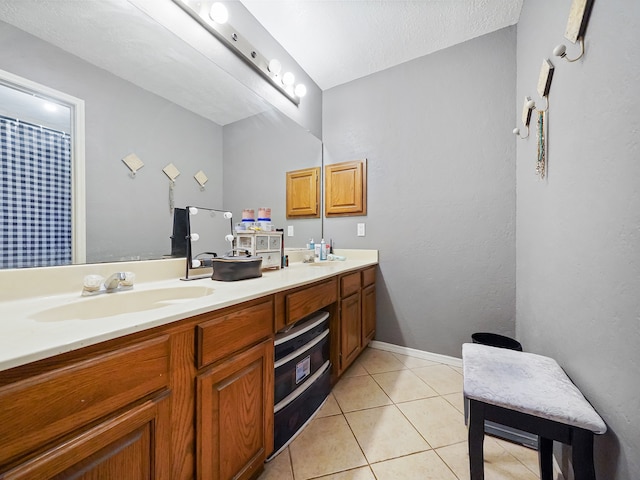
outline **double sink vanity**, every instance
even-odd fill
[[[0,272],[0,439],[0,478],[23,479],[49,478],[206,479],[246,479],[258,477],[266,457],[273,452],[274,404],[274,334],[322,308],[330,313],[330,339],[331,377],[333,384],[375,335],[375,284],[377,250],[345,250],[345,262],[295,263],[282,270],[263,271],[263,277],[237,282],[179,281],[185,260],[164,260],[123,264],[105,264]],[[94,273],[110,276],[116,269],[135,271],[138,281],[132,290],[91,297],[81,297],[83,275]]]

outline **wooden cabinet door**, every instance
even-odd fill
[[[286,173],[286,218],[320,218],[320,191],[319,187],[320,167],[315,167]]]
[[[360,291],[340,301],[340,345],[341,371],[343,371],[353,362],[360,352],[361,344],[361,310]]]
[[[197,377],[197,478],[203,480],[242,480],[252,478],[262,469],[265,458],[273,449],[273,410],[274,387],[273,382],[274,368],[273,359],[274,349],[272,340],[267,340],[241,353],[206,371]]]
[[[136,406],[124,412],[56,445],[52,448],[0,475],[2,479],[25,480],[52,479],[59,480],[71,478],[85,480],[120,479],[134,480],[169,479],[171,451],[170,438],[170,408],[168,399],[170,395],[166,392],[160,396]]]
[[[362,346],[363,348],[372,340],[375,335],[376,325],[376,294],[375,283],[362,289]]]
[[[366,158],[365,160],[345,162],[325,166],[325,212],[327,217],[338,216],[364,216],[367,212],[367,187]]]

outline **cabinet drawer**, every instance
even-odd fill
[[[99,355],[90,359],[10,384],[0,389],[0,464],[33,450],[55,438],[73,431],[82,426],[120,409],[128,404],[168,385],[169,377],[169,336],[164,336]]]
[[[267,252],[257,253],[258,256],[262,257],[262,262],[261,267],[262,269],[269,268],[275,268],[273,267],[279,268],[281,265],[282,258],[279,250],[275,252]]]
[[[267,301],[263,300],[256,304],[246,306],[232,312],[215,317],[196,326],[197,338],[197,364],[198,368],[211,364],[226,357],[267,337],[273,333],[273,302],[271,296]]]
[[[365,287],[375,283],[376,277],[376,267],[372,267],[366,269],[361,272],[362,274],[362,286]]]
[[[318,283],[292,293],[285,294],[285,316],[287,325],[291,324],[320,309],[337,301],[337,286],[336,279],[335,278]]]
[[[341,290],[340,294],[341,298],[346,297],[355,293],[360,289],[361,279],[360,272],[354,272],[356,273],[347,274],[341,278]]]

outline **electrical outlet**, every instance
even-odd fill
[[[365,236],[365,223],[358,223],[357,226],[357,236]]]
[[[289,237],[293,237],[294,235],[294,227],[293,225],[289,225],[287,228],[287,236]]]

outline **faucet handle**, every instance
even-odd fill
[[[124,279],[120,280],[120,285],[125,286],[133,286],[136,277],[134,272],[124,272]]]
[[[83,290],[87,292],[95,292],[99,290],[105,279],[100,275],[92,274],[84,276],[83,286]]]

